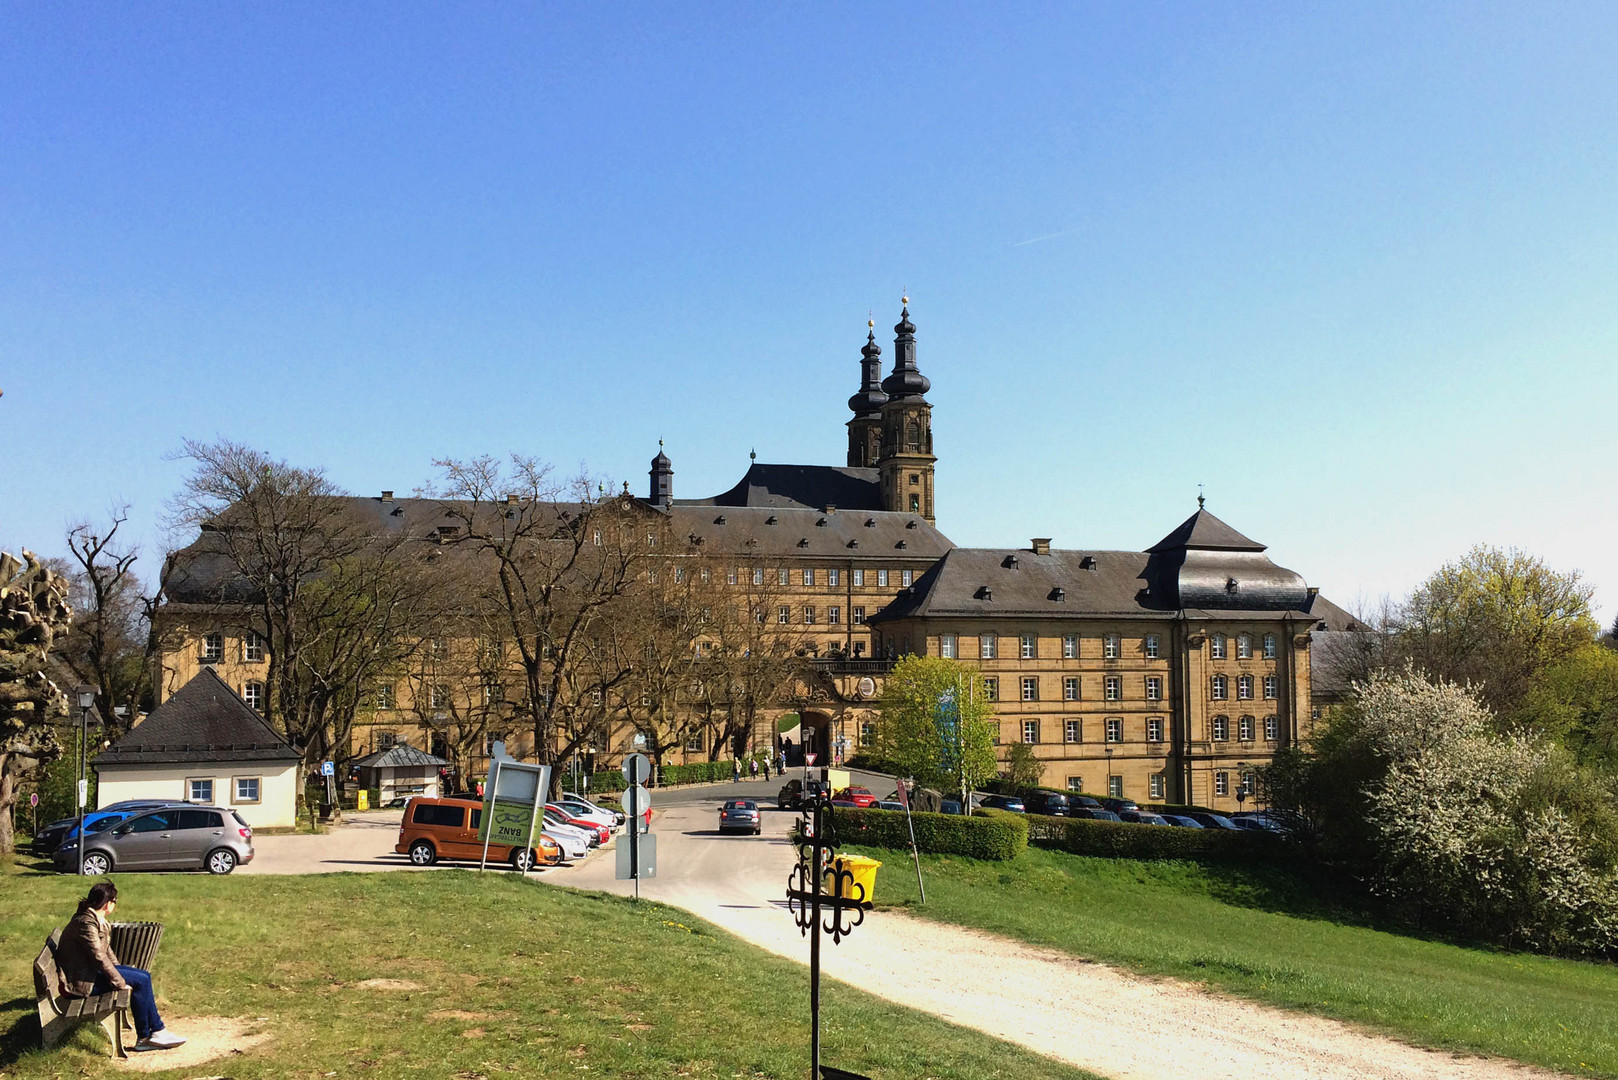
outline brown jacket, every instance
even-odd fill
[[[120,989],[128,985],[116,969],[114,956],[110,947],[110,928],[104,929],[102,923],[90,909],[81,908],[64,930],[56,951],[56,961],[61,983],[61,992],[67,996],[86,997],[94,993],[98,979],[105,979],[113,988]]]

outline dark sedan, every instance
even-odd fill
[[[726,802],[719,811],[719,830],[721,834],[729,832],[743,832],[758,835],[761,831],[761,816],[757,803],[751,800],[735,799]]]
[[[1023,800],[1012,796],[998,795],[991,794],[983,797],[979,804],[981,808],[998,809],[1016,813],[1026,813],[1026,807]]]

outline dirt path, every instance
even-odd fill
[[[842,945],[823,952],[825,974],[878,996],[917,1008],[1117,1080],[1182,1080],[1187,1076],[1238,1076],[1248,1080],[1538,1080],[1560,1075],[1509,1062],[1419,1049],[1339,1023],[1212,994],[1181,982],[1140,978],[1112,968],[994,936],[885,911],[872,914]],[[807,946],[781,902],[793,851],[784,839],[791,815],[767,812],[762,838],[710,836],[715,814],[713,805],[670,806],[653,825],[659,836],[659,876],[642,884],[642,895],[684,908],[769,951],[806,963]],[[544,883],[628,893],[629,882],[615,882],[611,857],[545,875]]]

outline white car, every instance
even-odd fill
[[[584,796],[576,793],[564,791],[560,800],[562,804],[578,804],[613,816],[613,827],[622,826],[626,818],[624,813],[592,802]]]
[[[560,847],[565,858],[571,861],[587,858],[590,846],[581,831],[565,826],[548,826],[543,830],[542,835]]]
[[[605,808],[588,803],[565,798],[558,805],[581,818],[604,825],[610,830],[615,830],[621,823],[622,815]]]

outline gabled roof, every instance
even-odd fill
[[[227,761],[296,762],[302,755],[281,737],[209,667],[204,668],[175,694],[152,711],[139,725],[95,759],[94,766]]]
[[[1264,545],[1250,539],[1199,506],[1198,511],[1161,540],[1146,550],[1153,554],[1186,549],[1199,550],[1262,552],[1266,549]]]
[[[760,464],[754,462],[740,481],[727,492],[710,498],[673,500],[676,506],[792,507],[822,509],[829,505],[842,509],[880,510],[883,506],[878,469],[812,465]]]
[[[1027,549],[986,549],[954,548],[870,621],[882,621],[919,615],[1034,614],[1052,617],[1110,614],[1137,615],[1151,612],[1145,575],[1149,557],[1142,552],[1053,550],[1043,555]]]
[[[357,768],[386,768],[444,766],[450,764],[446,760],[416,748],[401,743],[385,750],[376,752],[353,763]]]
[[[833,513],[799,507],[717,506],[682,505],[678,503],[667,510],[677,550],[707,556],[784,557],[900,563],[936,559],[950,549],[951,542],[918,514],[839,508]]]

